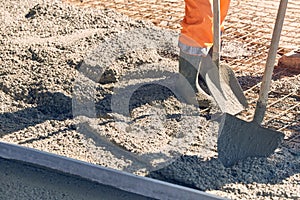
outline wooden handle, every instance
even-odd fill
[[[220,0],[213,0],[213,29],[214,35],[212,59],[213,61],[217,66],[219,69],[220,59]]]
[[[268,94],[270,87],[272,75],[273,73],[276,56],[279,44],[280,36],[286,11],[288,0],[281,0],[279,7],[275,25],[273,32],[271,43],[265,68],[264,76],[263,77],[258,101],[257,103],[255,112],[253,120],[260,124],[261,124],[265,115],[268,98]]]

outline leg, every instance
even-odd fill
[[[212,97],[211,97],[199,86],[198,82],[199,70],[198,70],[201,63],[202,57],[203,56],[198,56],[187,54],[182,51],[180,51],[179,62],[179,73],[183,76],[180,76],[177,86],[177,90],[186,101],[187,103],[195,105],[199,104],[199,107],[204,108],[209,107],[211,103]],[[190,92],[186,87],[190,86],[192,88],[194,93],[192,95]],[[185,84],[187,84],[188,81],[188,86]]]

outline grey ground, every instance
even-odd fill
[[[63,4],[58,1],[44,1],[38,0],[21,2],[11,0],[1,3],[0,12],[1,21],[0,28],[0,97],[1,101],[0,126],[0,136],[1,140],[26,146],[58,154],[109,167],[176,183],[234,199],[300,199],[300,156],[290,152],[286,147],[282,146],[269,158],[254,158],[241,162],[229,168],[225,168],[217,159],[216,146],[217,124],[208,120],[208,112],[183,103],[173,87],[176,80],[178,50],[176,45],[178,33],[157,28],[146,22],[133,20],[109,10],[96,10],[80,8]]]

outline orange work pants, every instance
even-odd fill
[[[185,0],[185,16],[181,24],[182,28],[181,33],[179,39],[179,45],[180,49],[186,53],[199,55],[203,54],[206,55],[208,50],[213,44],[213,0]],[[221,28],[223,31],[223,22],[227,14],[230,4],[230,0],[220,0],[220,12]]]

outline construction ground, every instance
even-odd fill
[[[300,68],[299,64],[300,44],[300,1],[296,0],[289,1],[278,51],[276,61],[266,115],[262,126],[285,133],[284,141],[274,153],[267,158],[251,158],[239,162],[231,167],[224,167],[218,159],[216,148],[217,132],[216,123],[210,120],[209,110],[194,108],[179,101],[171,91],[155,83],[165,83],[165,77],[178,73],[178,49],[177,44],[181,21],[184,15],[184,0],[37,0],[25,1],[9,0],[0,3],[0,96],[0,141],[19,145],[106,167],[124,171],[189,187],[209,193],[232,199],[300,199]],[[220,61],[228,64],[234,71],[249,103],[249,108],[236,116],[246,121],[251,121],[254,113],[276,16],[280,0],[232,0],[230,10],[225,22],[225,31],[222,36],[223,44]],[[26,194],[44,194],[48,190],[43,186],[24,187],[21,180],[15,182],[6,174],[14,174],[6,161],[0,159],[3,170],[9,170],[0,174],[0,180],[10,180],[5,189],[0,187],[0,199],[26,199]],[[56,193],[67,199],[77,199],[71,189],[66,192],[59,187],[50,187],[49,200]],[[137,89],[132,97],[127,96],[126,89]],[[22,197],[17,193],[11,195],[11,191],[23,191]],[[184,115],[184,108],[192,115]],[[131,116],[125,115],[128,107]],[[55,183],[49,174],[50,183]],[[15,179],[24,180],[16,175]]]

